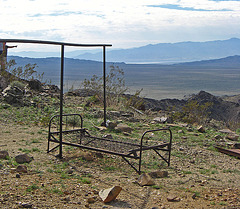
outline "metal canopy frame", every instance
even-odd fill
[[[81,44],[73,43],[61,42],[47,41],[39,40],[19,39],[0,39],[0,42],[11,43],[23,43],[36,44],[55,45],[61,46],[61,65],[60,84],[60,133],[59,138],[60,140],[59,153],[58,157],[62,158],[62,126],[63,106],[63,92],[64,72],[64,48],[65,46],[82,47],[102,47],[103,51],[103,84],[104,104],[104,124],[106,127],[106,47],[110,47],[113,45],[109,44]]]

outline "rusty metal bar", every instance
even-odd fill
[[[62,133],[63,135],[62,131],[63,119],[62,121],[63,117],[63,89],[64,73],[64,45],[61,45],[61,64],[60,81],[60,132],[59,141],[60,139],[59,153],[58,157],[61,158],[62,158]]]
[[[107,47],[103,46],[103,87],[104,103],[104,125],[106,128],[106,60],[105,62],[106,58],[106,48]]]
[[[67,145],[68,145],[81,148],[90,150],[95,151],[103,152],[109,154],[116,155],[129,158],[138,159],[139,159],[138,155],[137,157],[128,155],[129,154],[120,153],[108,150],[98,148],[87,146],[82,145],[78,144],[71,143],[69,142],[64,142],[63,140],[62,144]],[[60,144],[60,141],[56,140],[50,139],[51,142],[58,143]]]
[[[109,44],[80,44],[72,43],[62,42],[48,41],[38,40],[22,39],[0,39],[0,42],[18,43],[26,43],[39,44],[56,45],[74,46],[77,47],[103,47],[103,46],[107,47],[111,47],[113,45]]]
[[[240,149],[225,149],[221,147],[215,146],[215,147],[219,152],[229,155],[234,156],[238,158],[240,158]]]

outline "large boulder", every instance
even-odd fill
[[[99,195],[103,202],[106,203],[110,202],[116,199],[116,198],[121,191],[123,189],[119,186],[115,186],[113,187],[108,189],[104,189],[99,192]]]
[[[19,88],[20,87],[14,86],[9,85],[8,87],[3,90],[2,94],[5,101],[10,104],[22,104],[23,101],[24,91]]]
[[[30,89],[41,92],[43,89],[42,84],[39,80],[35,79],[31,79],[33,80],[30,80],[28,84],[30,88]]]

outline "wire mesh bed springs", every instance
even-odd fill
[[[51,118],[49,124],[48,139],[48,143],[47,152],[49,153],[58,148],[59,148],[59,156],[62,157],[62,146],[67,145],[98,152],[101,152],[113,155],[121,156],[138,174],[141,174],[142,158],[144,152],[152,150],[169,166],[170,164],[171,149],[172,143],[172,133],[169,128],[165,128],[145,131],[140,139],[123,138],[119,139],[109,139],[91,135],[87,129],[83,128],[83,117],[79,114],[63,114],[62,117],[62,126],[60,126],[60,115],[56,115]],[[53,146],[54,143],[58,145]]]

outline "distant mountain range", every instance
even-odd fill
[[[190,42],[166,43],[152,44],[140,47],[135,48],[125,49],[111,50],[111,48],[107,48],[107,61],[110,62],[142,63],[151,63],[155,62],[160,63],[174,63],[194,61],[214,59],[224,58],[229,56],[240,55],[240,39],[236,38],[232,38],[227,40],[221,40],[202,42]],[[102,60],[102,52],[97,49],[93,51],[91,50],[87,51],[85,50],[78,50],[70,52],[66,52],[65,56],[69,58],[74,58],[91,60],[100,61]],[[40,52],[24,52],[14,53],[9,50],[9,54],[12,55],[32,57],[40,56],[41,57],[48,57],[46,56],[59,57],[60,55],[58,51],[58,53]]]

